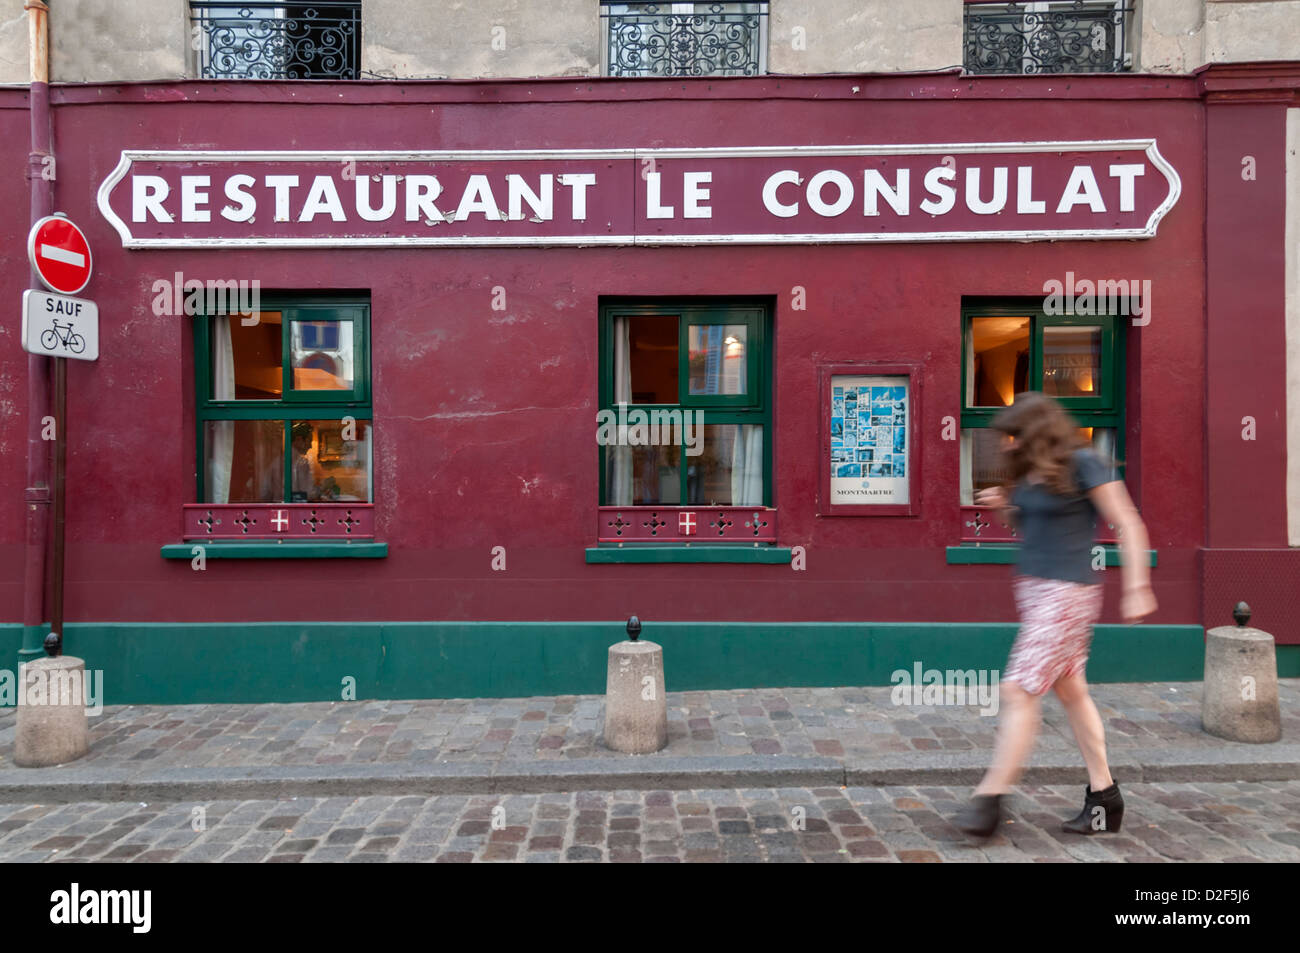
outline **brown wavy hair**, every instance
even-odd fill
[[[1072,456],[1077,449],[1091,447],[1078,431],[1078,425],[1054,398],[1035,391],[1026,391],[1016,395],[1012,405],[998,412],[990,422],[991,428],[1018,439],[1016,444],[1004,450],[1012,485],[1032,471],[1037,471],[1043,476],[1045,485],[1052,493],[1065,496],[1079,496],[1079,490],[1073,473]],[[1114,466],[1118,461],[1108,460],[1102,455],[1104,462]]]

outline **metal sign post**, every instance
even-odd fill
[[[54,356],[55,416],[55,460],[53,514],[54,526],[52,583],[51,630],[45,641],[47,655],[57,658],[62,652],[65,534],[65,488],[67,440],[67,389],[66,358]]]
[[[68,296],[80,292],[91,279],[92,256],[84,233],[66,217],[58,214],[37,220],[28,235],[28,254],[35,273],[54,295],[31,289],[23,295],[22,336],[25,351],[52,357],[54,364],[55,414],[55,468],[53,484],[53,526],[51,630],[45,641],[45,650],[52,658],[62,653],[64,617],[65,519],[67,436],[67,359],[95,360],[98,356],[98,310],[94,302]]]

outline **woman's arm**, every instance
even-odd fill
[[[1005,526],[1015,529],[1016,525],[1015,515],[1019,509],[1009,503],[1009,492],[1003,486],[994,486],[979,491],[975,496],[975,503],[978,505],[996,507],[999,512],[999,517]]]
[[[1123,586],[1121,602],[1121,614],[1126,621],[1135,622],[1155,611],[1157,604],[1150,586],[1150,575],[1147,554],[1149,543],[1147,531],[1122,481],[1113,480],[1095,487],[1089,492],[1089,496],[1104,519],[1118,528],[1120,539]]]

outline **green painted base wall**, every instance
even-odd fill
[[[236,625],[142,624],[68,624],[64,650],[104,673],[104,705],[340,701],[345,677],[355,678],[356,698],[491,697],[604,693],[608,646],[624,637],[623,623],[379,622],[371,623],[251,623]],[[889,685],[891,672],[921,663],[926,669],[1003,669],[1016,624],[820,623],[646,623],[641,638],[663,644],[669,691],[764,687]],[[1200,680],[1203,666],[1203,630],[1198,626],[1098,625],[1087,675],[1094,682]],[[16,669],[22,626],[0,626],[1,668]],[[1300,645],[1278,647],[1279,675],[1300,678]]]

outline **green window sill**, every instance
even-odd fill
[[[792,560],[792,548],[768,545],[756,546],[734,546],[714,544],[698,545],[649,545],[627,544],[623,545],[600,545],[586,549],[586,563],[591,564],[630,563],[714,563],[765,564],[789,564]]]
[[[969,543],[956,546],[946,547],[946,564],[1015,564],[1020,544],[1012,543]],[[1121,565],[1120,560],[1121,550],[1116,544],[1102,544],[1105,560],[1104,566],[1117,567]],[[1157,566],[1157,551],[1148,549],[1149,566],[1153,567]]]
[[[193,542],[166,544],[161,547],[162,558],[192,560],[196,555],[195,548],[201,548],[205,558],[246,559],[357,558],[383,558],[387,556],[388,543],[369,541],[298,542],[267,540],[263,541],[229,541]]]

